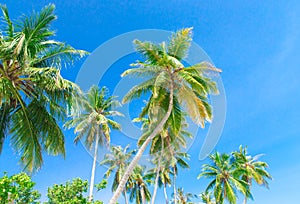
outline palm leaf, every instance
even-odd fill
[[[190,44],[192,40],[191,36],[192,32],[192,28],[187,28],[180,30],[173,34],[170,40],[168,47],[168,54],[180,60],[184,59],[187,55],[188,50],[190,46]]]
[[[160,62],[164,52],[162,47],[159,45],[154,44],[150,42],[142,42],[138,40],[134,40],[133,43],[135,44],[135,48],[136,50],[147,58],[147,62],[152,65],[159,65]]]
[[[134,99],[139,97],[143,94],[147,93],[153,86],[155,82],[155,78],[152,78],[140,84],[135,86],[129,90],[129,91],[123,98],[122,103],[126,103],[133,100]]]

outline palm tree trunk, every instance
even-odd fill
[[[174,204],[177,204],[177,197],[176,182],[176,168],[174,164],[173,169],[174,173],[173,180],[173,184],[174,198]]]
[[[159,166],[157,171],[156,174],[155,182],[153,194],[151,202],[151,204],[155,204],[155,200],[157,192],[158,186],[159,176],[160,170],[160,166]]]
[[[125,199],[125,203],[128,204],[128,201],[125,189],[123,193]]]
[[[166,184],[164,184],[164,195],[166,202],[166,204],[168,204],[168,197],[167,193]]]
[[[158,186],[159,176],[161,168],[161,161],[163,156],[164,146],[162,137],[161,136],[162,144],[162,151],[161,151],[159,159],[156,173],[155,184],[152,198],[151,203],[151,204],[155,204],[155,202]]]
[[[145,200],[144,188],[142,186],[141,190],[142,204],[145,204],[145,202],[146,198]]]
[[[247,200],[247,199],[246,195],[243,202],[243,204],[246,204]]]
[[[97,158],[98,149],[99,135],[99,126],[96,130],[96,139],[94,148],[94,152],[93,163],[91,176],[90,183],[89,197],[89,201],[91,202],[93,198],[93,194],[94,184],[95,174]]]
[[[248,177],[247,175],[245,181],[246,181],[249,187],[249,191],[250,191],[251,183],[251,181]],[[247,200],[247,192],[244,198],[243,204],[246,204]]]
[[[159,133],[160,133],[169,117],[172,111],[173,105],[173,92],[174,94],[173,80],[170,84],[170,93],[169,106],[167,111],[165,115],[161,121],[158,125],[149,136],[145,141],[141,147],[139,149],[137,153],[130,164],[127,168],[118,186],[118,187],[110,201],[109,204],[116,204],[119,197],[124,188],[127,181],[130,175],[135,167],[142,156],[147,147],[154,137]]]

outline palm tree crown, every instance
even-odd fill
[[[108,170],[106,171],[105,176],[106,179],[110,176],[113,171],[115,172],[113,180],[112,189],[113,193],[117,188],[118,186],[126,167],[127,167],[129,162],[135,151],[135,150],[128,151],[129,147],[129,145],[127,145],[124,149],[120,146],[112,146],[111,149],[111,153],[107,154],[106,154],[104,159],[101,163],[101,165],[106,165],[108,166]],[[127,196],[126,194],[129,188],[127,182],[127,184],[123,193],[123,195],[125,199],[125,203],[127,204],[128,202]]]
[[[110,117],[117,116],[122,116],[122,114],[114,109],[121,104],[117,101],[115,96],[108,96],[108,90],[105,86],[100,89],[94,85],[90,89],[86,95],[81,97],[80,101],[79,101],[81,109],[79,115],[76,110],[74,111],[73,118],[64,125],[67,127],[75,127],[74,133],[78,133],[74,141],[76,143],[84,137],[84,141],[87,148],[91,149],[96,140],[95,137],[96,137],[97,129],[100,131],[99,140],[100,145],[109,145],[110,141],[110,134],[111,128],[119,130],[122,127]]]
[[[193,198],[197,198],[198,197],[194,194],[190,193],[185,193],[183,189],[184,188],[178,188],[177,191],[177,195],[173,194],[173,197],[172,204],[176,203],[181,204],[193,204],[192,200]]]
[[[240,179],[235,176],[235,170],[234,166],[230,161],[230,155],[226,154],[221,154],[217,152],[209,156],[213,164],[204,164],[202,169],[202,173],[199,174],[198,178],[203,177],[212,178],[212,180],[207,187],[206,191],[213,189],[214,194],[217,204],[222,204],[226,198],[229,203],[235,204],[237,199],[237,190],[241,192],[246,196],[249,192],[248,187],[246,182]]]
[[[130,194],[129,200],[132,202],[135,198],[136,204],[143,204],[147,201],[149,202],[151,198],[151,194],[148,188],[148,184],[147,175],[145,172],[145,168],[141,166],[137,165],[134,169],[128,181],[128,190]]]
[[[10,19],[8,11],[5,5],[0,5],[5,25],[5,29],[1,30],[0,37],[0,111],[1,115],[0,124],[0,153],[5,139],[9,135],[13,147],[17,152],[21,154],[21,161],[24,165],[26,170],[31,172],[40,168],[43,162],[42,154],[43,150],[52,155],[65,154],[64,143],[64,137],[60,127],[58,126],[57,121],[65,118],[66,114],[66,108],[70,108],[73,95],[76,95],[79,89],[75,84],[63,78],[60,73],[61,65],[73,63],[74,60],[82,57],[87,54],[85,51],[77,50],[66,44],[52,39],[55,34],[50,28],[51,23],[56,19],[54,12],[55,6],[51,4],[44,8],[38,13],[34,13],[29,16],[23,16],[15,22]]]
[[[234,164],[236,168],[235,172],[235,176],[240,178],[248,184],[249,188],[252,186],[252,182],[254,181],[259,185],[266,186],[264,187],[268,188],[268,183],[267,179],[272,179],[271,175],[267,172],[266,168],[268,167],[268,163],[257,160],[263,155],[257,155],[253,157],[247,153],[247,148],[245,147],[240,146],[239,151],[236,151],[232,153],[232,154],[234,158]],[[244,203],[246,203],[247,198],[249,198],[253,199],[252,195],[249,193],[245,196]]]

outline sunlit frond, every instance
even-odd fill
[[[170,40],[168,47],[168,54],[180,60],[184,59],[187,55],[188,50],[190,46],[190,44],[192,40],[191,36],[192,34],[192,28],[187,28],[180,30],[173,34]]]

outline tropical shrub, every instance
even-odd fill
[[[38,191],[32,188],[36,185],[26,173],[21,172],[21,173],[10,176],[8,176],[6,172],[4,175],[0,180],[0,203],[6,203],[10,202],[17,203],[24,203],[29,204],[27,203],[34,204],[39,203],[38,200],[39,199],[41,195]]]

